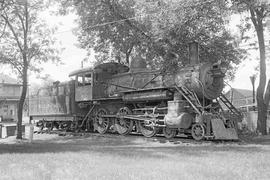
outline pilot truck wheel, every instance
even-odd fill
[[[193,124],[192,127],[191,132],[193,139],[197,140],[198,141],[204,139],[205,134],[205,130],[204,125],[197,123],[195,124]]]
[[[177,130],[175,129],[173,129],[166,127],[163,128],[163,133],[166,138],[170,139],[175,137],[177,133]]]

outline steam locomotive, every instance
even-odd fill
[[[139,58],[131,62],[130,67],[114,62],[105,63],[98,65],[93,68],[83,68],[70,73],[70,77],[75,79],[68,82],[55,82],[52,86],[40,89],[36,94],[31,96],[29,102],[29,107],[30,119],[37,124],[40,129],[45,129],[50,130],[57,129],[65,131],[96,131],[102,134],[110,131],[125,135],[132,133],[140,133],[147,137],[152,137],[158,134],[162,134],[167,138],[174,138],[178,133],[193,137],[195,140],[210,139],[228,139],[233,140],[238,139],[236,126],[232,116],[228,116],[223,113],[221,103],[225,104],[231,115],[240,116],[241,115],[233,105],[222,94],[225,70],[220,63],[199,62],[198,53],[198,44],[192,43],[190,46],[190,57],[189,62],[179,68],[175,72],[160,70],[150,70],[146,68],[146,64],[144,60]]]

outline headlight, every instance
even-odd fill
[[[226,67],[222,67],[220,68],[221,72],[225,74],[227,72],[227,68]]]

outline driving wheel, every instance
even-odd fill
[[[126,115],[131,114],[131,110],[127,107],[123,107],[121,108],[120,108],[118,112],[119,118],[116,118],[115,123],[115,127],[118,133],[122,135],[124,135],[128,134],[132,131],[134,122],[131,120],[123,117]]]
[[[104,117],[102,116],[108,114],[108,111],[107,110],[103,108],[99,108],[96,112],[94,118],[94,126],[95,130],[96,130],[101,134],[102,134],[106,133],[109,128],[109,118]]]

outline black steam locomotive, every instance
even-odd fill
[[[75,79],[65,83],[55,82],[52,86],[40,89],[38,93],[31,96],[29,101],[30,117],[32,121],[37,122],[37,126],[41,128],[51,130],[56,129],[68,131],[96,131],[102,134],[111,131],[117,132],[122,135],[126,135],[135,132],[140,133],[147,137],[151,137],[159,133],[163,133],[165,137],[170,138],[174,137],[178,133],[185,134],[192,137],[197,140],[205,139],[238,139],[235,123],[231,117],[224,114],[219,102],[223,102],[233,115],[240,116],[240,114],[222,94],[225,72],[219,63],[199,63],[197,44],[192,44],[191,49],[190,61],[174,72],[170,72],[162,70],[150,70],[146,68],[146,63],[141,59],[137,59],[131,62],[130,67],[114,62],[100,64],[93,68],[86,68],[75,71],[69,74]]]

